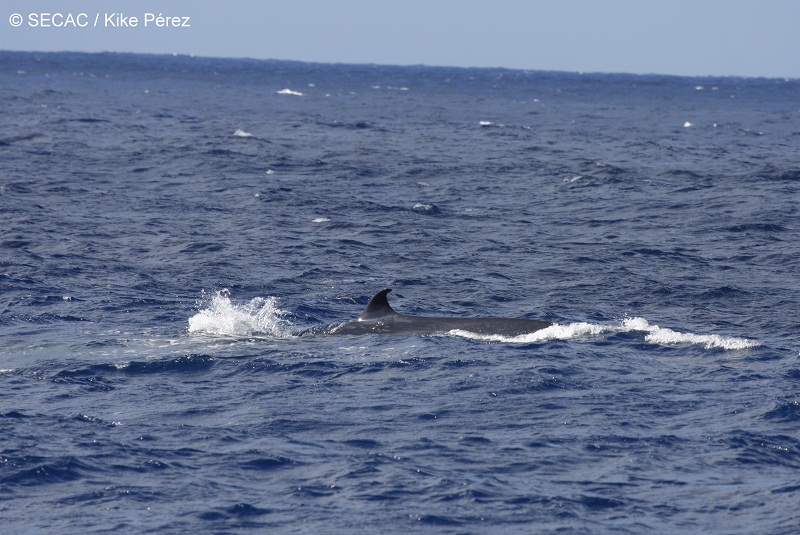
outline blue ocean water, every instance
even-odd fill
[[[577,74],[504,70],[337,65],[142,55],[2,52],[0,61],[0,532],[5,533],[655,533],[794,534],[800,524],[800,291],[800,80]],[[387,286],[396,310],[421,315],[528,317],[556,322],[554,328],[513,339],[451,332],[440,336],[299,336],[307,330],[356,318],[372,295]]]

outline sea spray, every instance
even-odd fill
[[[229,290],[223,289],[215,293],[210,299],[201,300],[198,313],[189,318],[188,332],[234,338],[255,336],[259,337],[284,338],[291,336],[291,323],[284,319],[285,312],[277,307],[277,299],[273,297],[258,297],[243,303],[236,303],[231,300]]]

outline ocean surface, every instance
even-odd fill
[[[146,55],[0,52],[0,534],[77,533],[795,534],[800,527],[800,80],[709,78],[304,63]],[[455,332],[429,336],[322,336],[307,332],[357,318],[371,296],[387,286],[395,310],[414,315],[519,317],[553,321],[556,326],[517,338]]]

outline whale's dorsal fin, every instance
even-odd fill
[[[387,294],[392,291],[389,287],[382,290],[372,297],[363,312],[359,317],[360,320],[372,319],[397,313],[391,308],[388,302]]]

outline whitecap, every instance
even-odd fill
[[[329,222],[332,220],[329,218],[323,217],[319,217],[312,220],[313,223],[324,223]]]
[[[247,137],[253,137],[253,135],[240,129],[236,129],[233,135],[236,137],[242,137],[246,138]]]
[[[226,290],[217,291],[209,301],[204,304],[202,309],[188,320],[188,329],[190,333],[237,338],[241,337],[264,336],[274,338],[286,338],[291,336],[290,323],[282,317],[286,314],[278,308],[277,299],[273,297],[262,298],[258,297],[244,303],[234,303],[230,298],[230,292]]]
[[[302,92],[292,90],[288,88],[286,88],[275,92],[277,93],[276,94],[284,95],[303,96]]]

